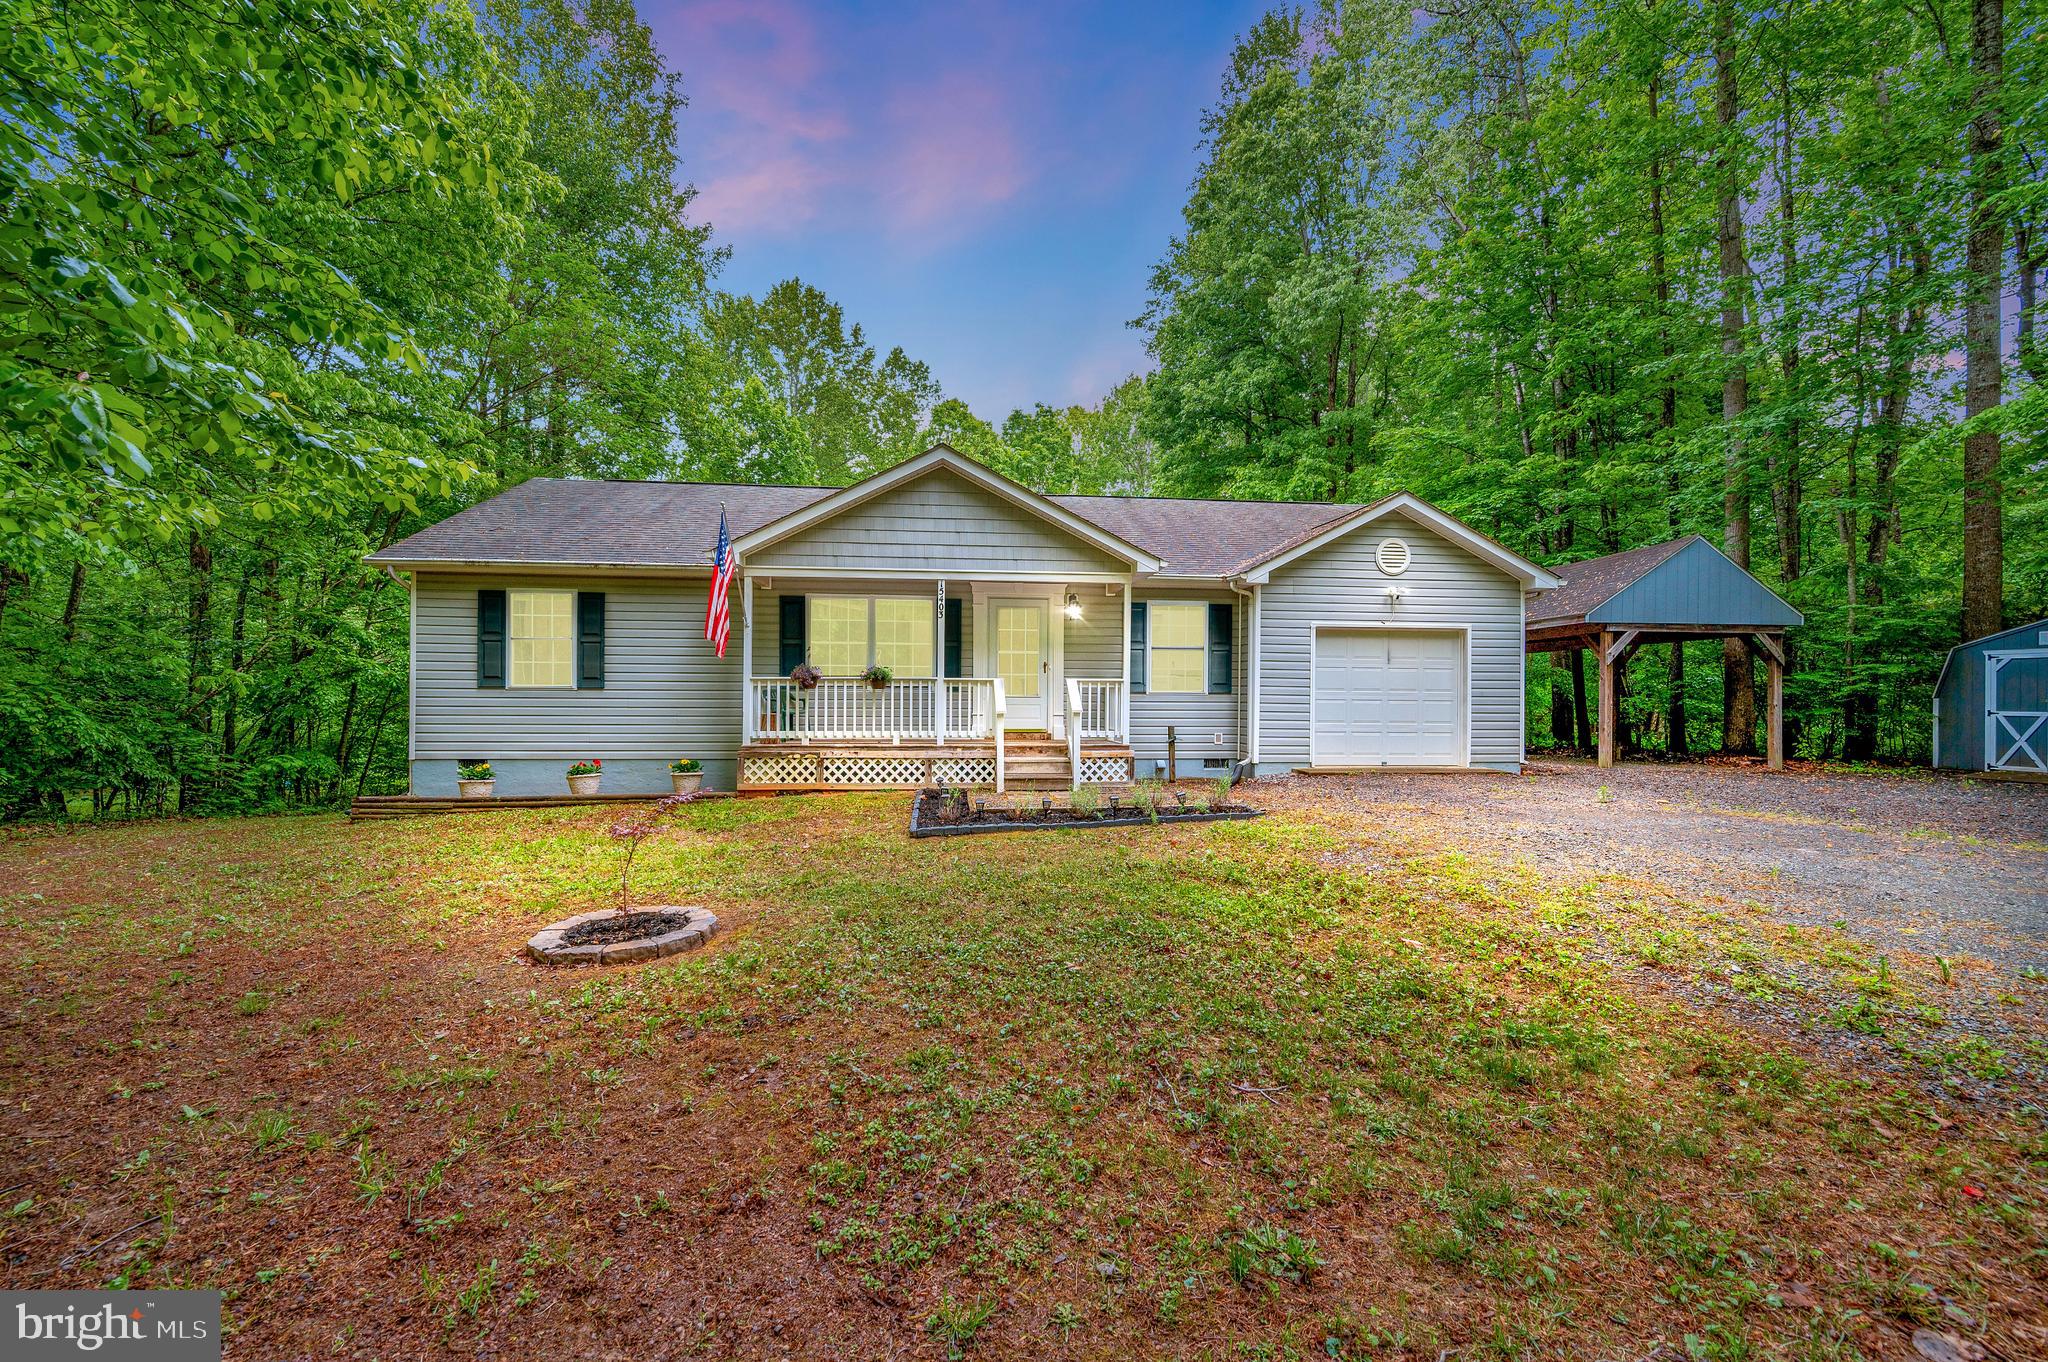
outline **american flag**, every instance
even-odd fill
[[[705,627],[705,638],[714,642],[716,656],[724,657],[730,630],[730,605],[729,590],[736,564],[729,537],[725,513],[722,507],[715,557],[715,569],[711,580]]]

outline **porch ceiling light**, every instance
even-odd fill
[[[1065,609],[1067,619],[1079,621],[1084,617],[1081,604],[1077,594],[1071,592],[1066,596]]]

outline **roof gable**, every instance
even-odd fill
[[[1694,535],[1585,613],[1587,621],[1614,624],[1679,624],[1724,627],[1790,628],[1803,623],[1803,616],[1702,537]]]
[[[833,518],[849,512],[897,488],[942,471],[957,476],[1144,574],[1159,571],[1159,558],[1055,502],[940,444],[926,453],[810,503],[735,539],[735,547],[743,560]]]
[[[1333,541],[1389,516],[1401,516],[1417,523],[1530,588],[1541,589],[1559,584],[1550,572],[1410,493],[1399,493],[1358,509],[1298,535],[1293,543],[1276,546],[1242,574],[1251,583],[1266,583],[1273,573]]]

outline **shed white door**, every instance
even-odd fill
[[[1464,764],[1466,702],[1464,637],[1456,632],[1324,629],[1316,631],[1313,663],[1312,760],[1320,766],[1361,765],[1419,766]]]
[[[1993,770],[2048,772],[2048,650],[2029,650],[1985,654],[1987,705],[1987,766]]]

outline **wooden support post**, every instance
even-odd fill
[[[1770,769],[1781,770],[1784,764],[1784,716],[1783,693],[1785,652],[1779,641],[1767,634],[1757,633],[1752,636],[1766,660],[1768,680],[1768,707],[1766,721],[1767,764]]]
[[[1612,631],[1601,631],[1596,653],[1598,665],[1598,765],[1603,768],[1612,766],[1615,758],[1616,712],[1617,706],[1615,667],[1615,639]]]
[[[1778,655],[1767,655],[1768,687],[1767,744],[1767,764],[1770,769],[1782,771],[1784,764],[1784,664]]]

